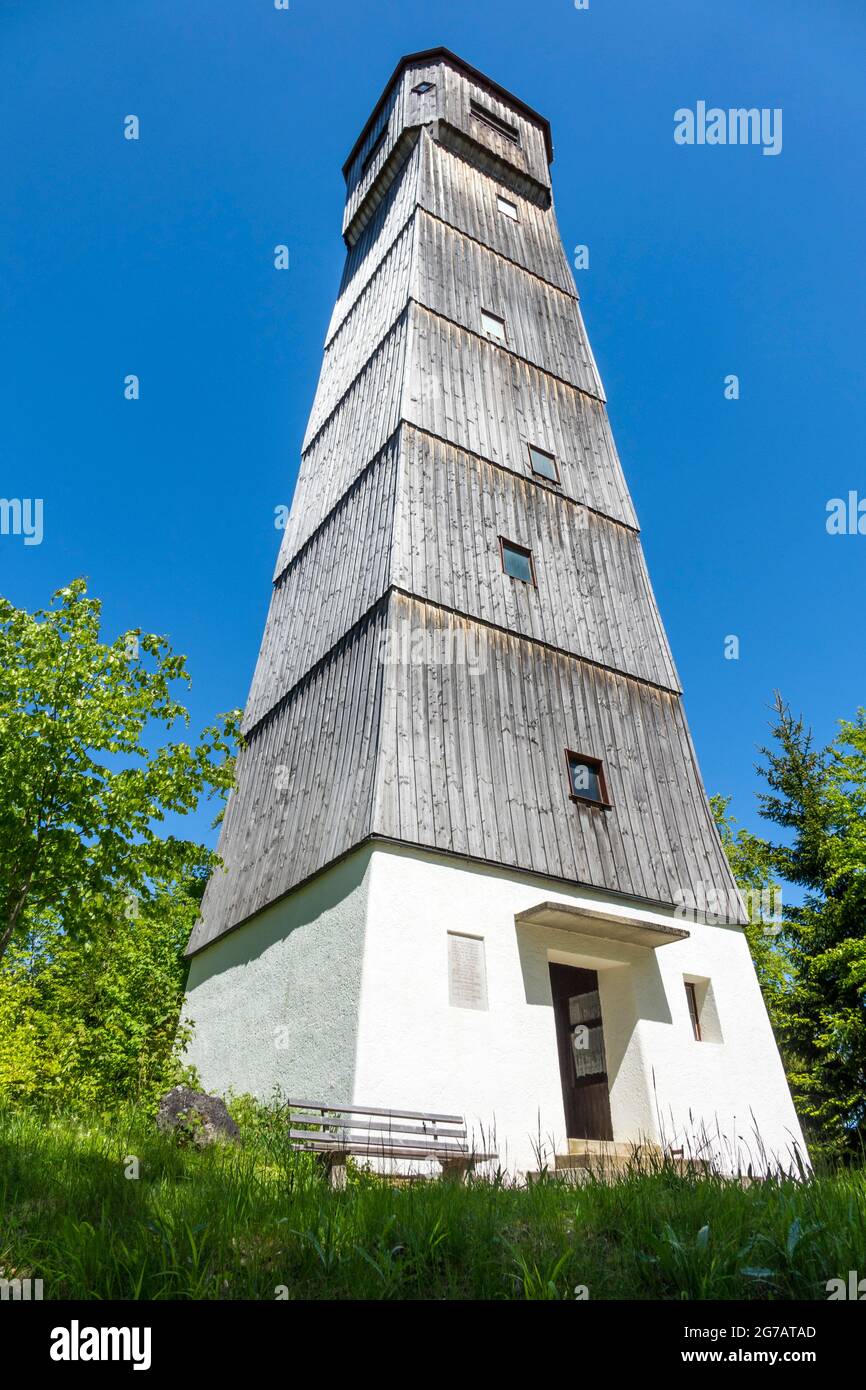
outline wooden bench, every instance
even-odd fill
[[[330,1102],[296,1100],[287,1101],[290,1117],[289,1139],[295,1149],[316,1155],[326,1172],[332,1187],[345,1187],[347,1157],[351,1154],[371,1158],[434,1161],[440,1164],[442,1176],[464,1182],[477,1163],[496,1158],[496,1152],[475,1152],[468,1147],[463,1116],[336,1105]],[[298,1125],[319,1127],[298,1129]]]

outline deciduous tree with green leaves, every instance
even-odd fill
[[[196,916],[203,882],[193,880],[160,891],[140,906],[133,900],[106,901],[102,914],[91,913],[86,933],[70,934],[55,912],[48,912],[23,936],[16,934],[0,968],[0,1096],[11,1102],[43,1107],[57,1105],[110,1112],[127,1102],[152,1110],[162,1095],[182,1076],[182,1053],[190,1033],[182,1015],[186,969],[183,952]]]
[[[192,812],[203,796],[216,796],[220,805],[231,784],[239,723],[238,711],[222,716],[193,742],[158,739],[159,732],[189,725],[189,715],[174,690],[190,683],[184,657],[174,653],[165,638],[134,629],[106,643],[100,636],[101,606],[80,578],[54,595],[50,608],[31,614],[0,598],[0,961],[13,943],[50,924],[76,940],[98,935],[123,901],[149,906],[178,891],[178,885],[203,876],[215,862],[215,855],[196,842],[158,833],[167,816]]]

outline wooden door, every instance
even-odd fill
[[[553,1000],[567,1134],[569,1138],[613,1139],[605,1053],[597,971],[551,963],[549,967]]]

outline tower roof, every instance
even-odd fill
[[[378,118],[392,88],[406,67],[421,63],[429,63],[441,60],[461,70],[475,81],[540,125],[542,129],[549,163],[553,162],[553,148],[550,124],[546,118],[508,90],[445,47],[437,47],[404,55],[399,61],[353,146],[341,170],[346,178],[350,167],[371,128]]]

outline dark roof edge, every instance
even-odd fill
[[[549,164],[553,162],[553,151],[551,129],[547,119],[508,90],[445,47],[437,47],[405,55],[398,62],[382,93],[342,167],[343,176],[347,178],[349,169],[373,124],[377,119],[393,86],[405,67],[425,61],[443,59],[463,70],[472,78],[509,103],[542,126]]]

